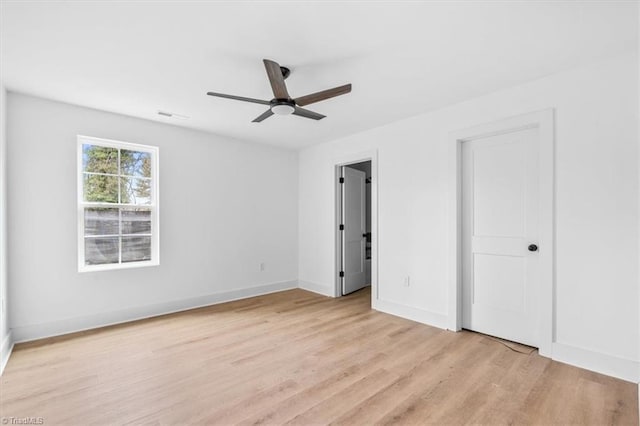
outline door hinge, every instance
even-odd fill
[[[340,271],[339,274],[340,277],[344,277],[344,271]]]
[[[339,230],[342,231],[344,230],[344,224],[340,224],[339,226]]]
[[[339,179],[339,183],[342,184],[344,183],[344,177],[340,177]]]

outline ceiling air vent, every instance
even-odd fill
[[[157,113],[162,116],[171,118],[182,119],[187,119],[190,117],[182,115],[168,112],[164,111],[158,111]]]

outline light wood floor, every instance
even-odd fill
[[[637,385],[551,361],[536,354],[516,353],[497,341],[473,332],[448,332],[370,310],[370,293],[365,290],[341,299],[329,299],[299,289],[108,328],[17,346],[1,379],[1,415],[5,417],[42,417],[45,424],[291,424],[578,424],[638,424]]]

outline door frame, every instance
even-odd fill
[[[340,156],[332,160],[334,170],[333,176],[334,198],[334,229],[335,249],[334,272],[334,286],[333,297],[342,297],[342,286],[341,279],[339,275],[342,256],[342,248],[340,230],[342,202],[339,179],[341,167],[363,162],[371,161],[371,271],[371,302],[373,307],[378,297],[378,188],[378,156],[377,149]]]
[[[450,167],[448,199],[449,209],[449,284],[448,329],[455,331],[461,330],[462,324],[462,166],[461,156],[462,143],[482,138],[536,127],[539,131],[539,213],[540,227],[539,250],[540,274],[539,303],[539,354],[550,358],[552,354],[552,343],[555,338],[555,305],[554,301],[555,285],[555,160],[554,109],[548,109],[508,118],[454,132],[449,135],[449,150],[448,155]]]

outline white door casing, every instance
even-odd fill
[[[334,180],[334,197],[335,251],[335,266],[334,275],[335,279],[333,289],[333,297],[338,297],[342,296],[343,289],[342,285],[343,279],[339,274],[342,269],[343,254],[342,237],[342,231],[339,231],[339,225],[343,223],[342,214],[342,184],[339,183],[339,178],[343,176],[343,167],[353,164],[371,161],[370,191],[371,215],[371,277],[370,281],[371,285],[371,305],[373,309],[378,309],[378,261],[379,257],[378,242],[378,154],[377,150],[362,151],[344,154],[333,158],[332,165]]]
[[[538,246],[539,280],[537,292],[539,317],[538,324],[538,353],[543,356],[552,357],[555,334],[554,292],[555,280],[555,141],[555,109],[547,109],[514,116],[452,132],[449,136],[449,184],[448,197],[449,223],[448,266],[449,274],[448,296],[449,303],[447,329],[457,331],[462,329],[462,171],[462,147],[464,143],[497,135],[528,129],[538,129],[538,149],[539,233]]]
[[[342,291],[343,295],[359,290],[367,285],[365,262],[366,240],[366,176],[365,172],[347,167],[343,167],[344,182],[342,186],[342,209],[344,229],[342,233],[343,237],[342,263],[344,274]]]
[[[537,128],[528,128],[472,140],[462,143],[462,326],[468,329],[537,347],[539,340],[539,321],[538,298],[540,277],[539,270],[539,233],[538,146],[539,132]]]

